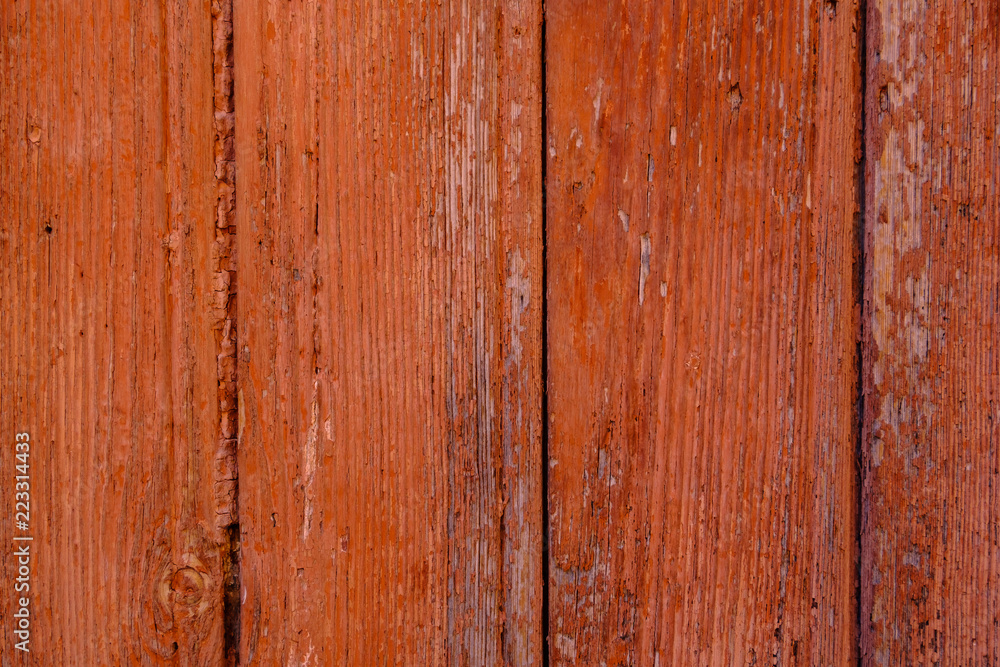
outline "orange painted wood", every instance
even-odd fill
[[[203,2],[133,3],[114,0],[96,10],[87,3],[17,1],[0,4],[0,285],[2,348],[0,355],[0,431],[4,519],[0,524],[4,579],[0,610],[3,665],[224,665],[231,642],[224,633],[225,593],[233,574],[229,555],[233,466],[225,386],[228,298],[225,232],[217,228],[220,192],[215,170],[225,171],[225,115],[212,109],[227,96],[223,79],[212,73],[225,49],[224,15]],[[30,657],[13,651],[12,522],[15,430],[30,433],[32,569]]]
[[[1000,458],[997,453],[1000,389],[998,319],[1000,272],[997,169],[998,165],[1000,6],[997,2],[945,2],[928,5],[894,0],[869,2],[868,86],[867,90],[865,430],[864,443],[865,480],[862,529],[862,652],[866,665],[980,665],[1000,662],[1000,545],[998,541]]]
[[[923,4],[900,0],[777,3],[548,0],[544,41],[541,0],[427,2],[277,0],[182,2],[81,4],[19,0],[0,5],[0,494],[13,506],[14,433],[31,434],[32,656],[13,653],[13,523],[1,521],[0,663],[49,665],[400,664],[408,665],[991,664],[1000,661],[997,507],[997,311],[1000,307],[997,179],[999,4],[985,0]]]
[[[862,92],[858,3],[633,2],[596,5],[569,0],[546,2],[548,342],[551,665],[849,664],[857,658],[856,433],[858,298],[857,228]]]
[[[540,665],[542,648],[541,345],[542,284],[540,3],[536,1],[432,2],[244,0],[235,5],[236,134],[240,344],[239,363],[242,620],[240,657],[243,664]]]

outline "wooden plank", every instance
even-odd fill
[[[1000,384],[997,319],[1000,306],[1000,253],[998,239],[997,137],[1000,130],[998,99],[1000,7],[996,2],[945,2],[928,4],[898,0],[869,2],[868,33],[866,224],[864,505],[862,524],[862,653],[867,664],[996,664],[1000,659],[1000,567],[998,439]]]
[[[429,664],[480,665],[541,664],[541,246],[540,3],[535,0],[437,2],[249,0],[237,4],[235,17],[240,353],[239,367],[242,616],[241,659],[247,664]]]
[[[546,2],[548,166],[547,209],[551,561],[551,664],[845,664],[857,658],[856,433],[858,311],[858,178],[861,90],[858,3],[635,2],[592,5],[572,0]]]
[[[3,502],[13,501],[15,430],[30,433],[31,522],[29,531],[14,531],[10,520],[0,521],[0,540],[4,545],[4,594],[0,603],[3,664],[223,664],[228,647],[224,627],[229,566],[232,475],[226,471],[228,406],[220,399],[220,353],[224,352],[227,304],[224,246],[217,243],[217,164],[226,160],[213,115],[213,59],[213,16],[205,2],[135,3],[114,0],[95,8],[86,3],[6,2],[0,6],[0,47],[3,88],[0,98],[0,295],[4,336],[0,365],[0,436]],[[9,557],[13,534],[31,534],[30,656],[13,650],[14,559]]]

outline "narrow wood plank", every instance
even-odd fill
[[[541,208],[540,3],[536,0],[436,2],[245,0],[235,7],[239,298],[240,488],[243,588],[241,658],[245,664],[541,665]]]
[[[1000,337],[997,326],[1000,303],[1000,258],[997,184],[1000,80],[1000,4],[991,1],[922,3],[899,0],[869,2],[868,88],[867,92],[865,421],[862,574],[862,651],[867,664],[975,665],[1000,663],[1000,469],[997,445],[1000,434]]]
[[[858,313],[857,193],[861,113],[858,3],[844,0],[810,3],[644,1],[595,5],[571,0],[546,2],[548,158],[547,208],[551,566],[551,664],[661,665],[846,664],[857,658],[856,432]]]
[[[231,475],[216,465],[226,460],[225,407],[220,400],[219,357],[225,337],[226,299],[217,295],[226,270],[217,246],[216,131],[213,107],[213,16],[205,2],[137,3],[115,0],[101,4],[28,1],[0,5],[0,137],[0,286],[2,345],[0,356],[0,486],[5,503],[13,499],[14,431],[31,434],[31,655],[12,651],[12,515],[0,523],[5,593],[0,601],[3,664],[68,665],[224,664],[227,646],[223,623],[230,551],[226,526],[231,519]]]

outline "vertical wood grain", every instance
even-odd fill
[[[862,531],[862,653],[867,665],[996,664],[1000,659],[1000,607],[997,602],[1000,577],[998,435],[1000,388],[997,321],[1000,304],[1000,252],[998,244],[997,134],[1000,130],[998,103],[1000,4],[994,1],[923,3],[904,0],[879,0],[869,3],[868,34],[866,233],[865,478]]]
[[[858,302],[857,220],[861,90],[859,10],[857,2],[644,2],[591,4],[570,0],[546,2],[548,161],[547,210],[551,565],[550,637],[552,665],[848,664],[857,658],[856,433]]]
[[[0,427],[3,499],[12,498],[14,431],[31,433],[33,572],[31,586],[32,654],[13,654],[10,617],[13,594],[0,599],[4,664],[70,665],[175,664],[219,665],[227,661],[223,597],[230,566],[226,527],[231,521],[231,478],[217,467],[224,457],[226,407],[220,399],[220,360],[227,300],[217,296],[227,270],[217,248],[217,164],[213,64],[213,14],[205,2],[135,3],[116,0],[102,4],[33,1],[4,2],[0,11],[0,136],[0,285],[2,344],[0,359]],[[0,522],[5,554],[12,538],[10,520]],[[10,582],[12,559],[4,558],[4,582]]]
[[[237,238],[240,281],[239,424],[242,606],[241,659],[245,664],[541,665],[541,646],[541,209],[540,2],[524,0],[434,2],[247,0],[235,6]]]

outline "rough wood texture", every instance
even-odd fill
[[[231,517],[231,475],[224,470],[227,408],[220,400],[219,359],[226,317],[226,298],[217,297],[226,267],[216,240],[216,151],[213,109],[213,16],[205,2],[133,3],[115,0],[95,11],[85,2],[4,2],[0,9],[0,137],[0,291],[3,352],[0,356],[0,416],[3,501],[12,498],[14,431],[31,433],[32,531],[35,551],[31,594],[34,617],[30,665],[223,664],[227,648],[223,626],[229,547],[226,526]],[[3,665],[16,664],[8,617],[14,597],[5,584],[1,602]],[[5,555],[11,542],[11,523],[6,515],[0,530]],[[4,582],[10,581],[12,559],[4,557]]]
[[[239,363],[242,616],[241,659],[245,664],[541,665],[541,249],[540,2],[436,2],[245,0],[235,6],[240,354]]]
[[[1000,305],[1000,249],[998,235],[998,85],[1000,58],[1000,2],[950,2],[928,4],[899,0],[869,2],[866,208],[866,324],[862,598],[862,651],[867,664],[975,665],[1000,663],[1000,534],[1000,456],[996,450],[1000,425],[1000,367],[997,324]]]
[[[859,330],[856,243],[861,86],[858,3],[633,2],[595,5],[571,0],[546,2],[548,158],[548,292],[552,665],[846,664],[856,657],[856,353]]]

